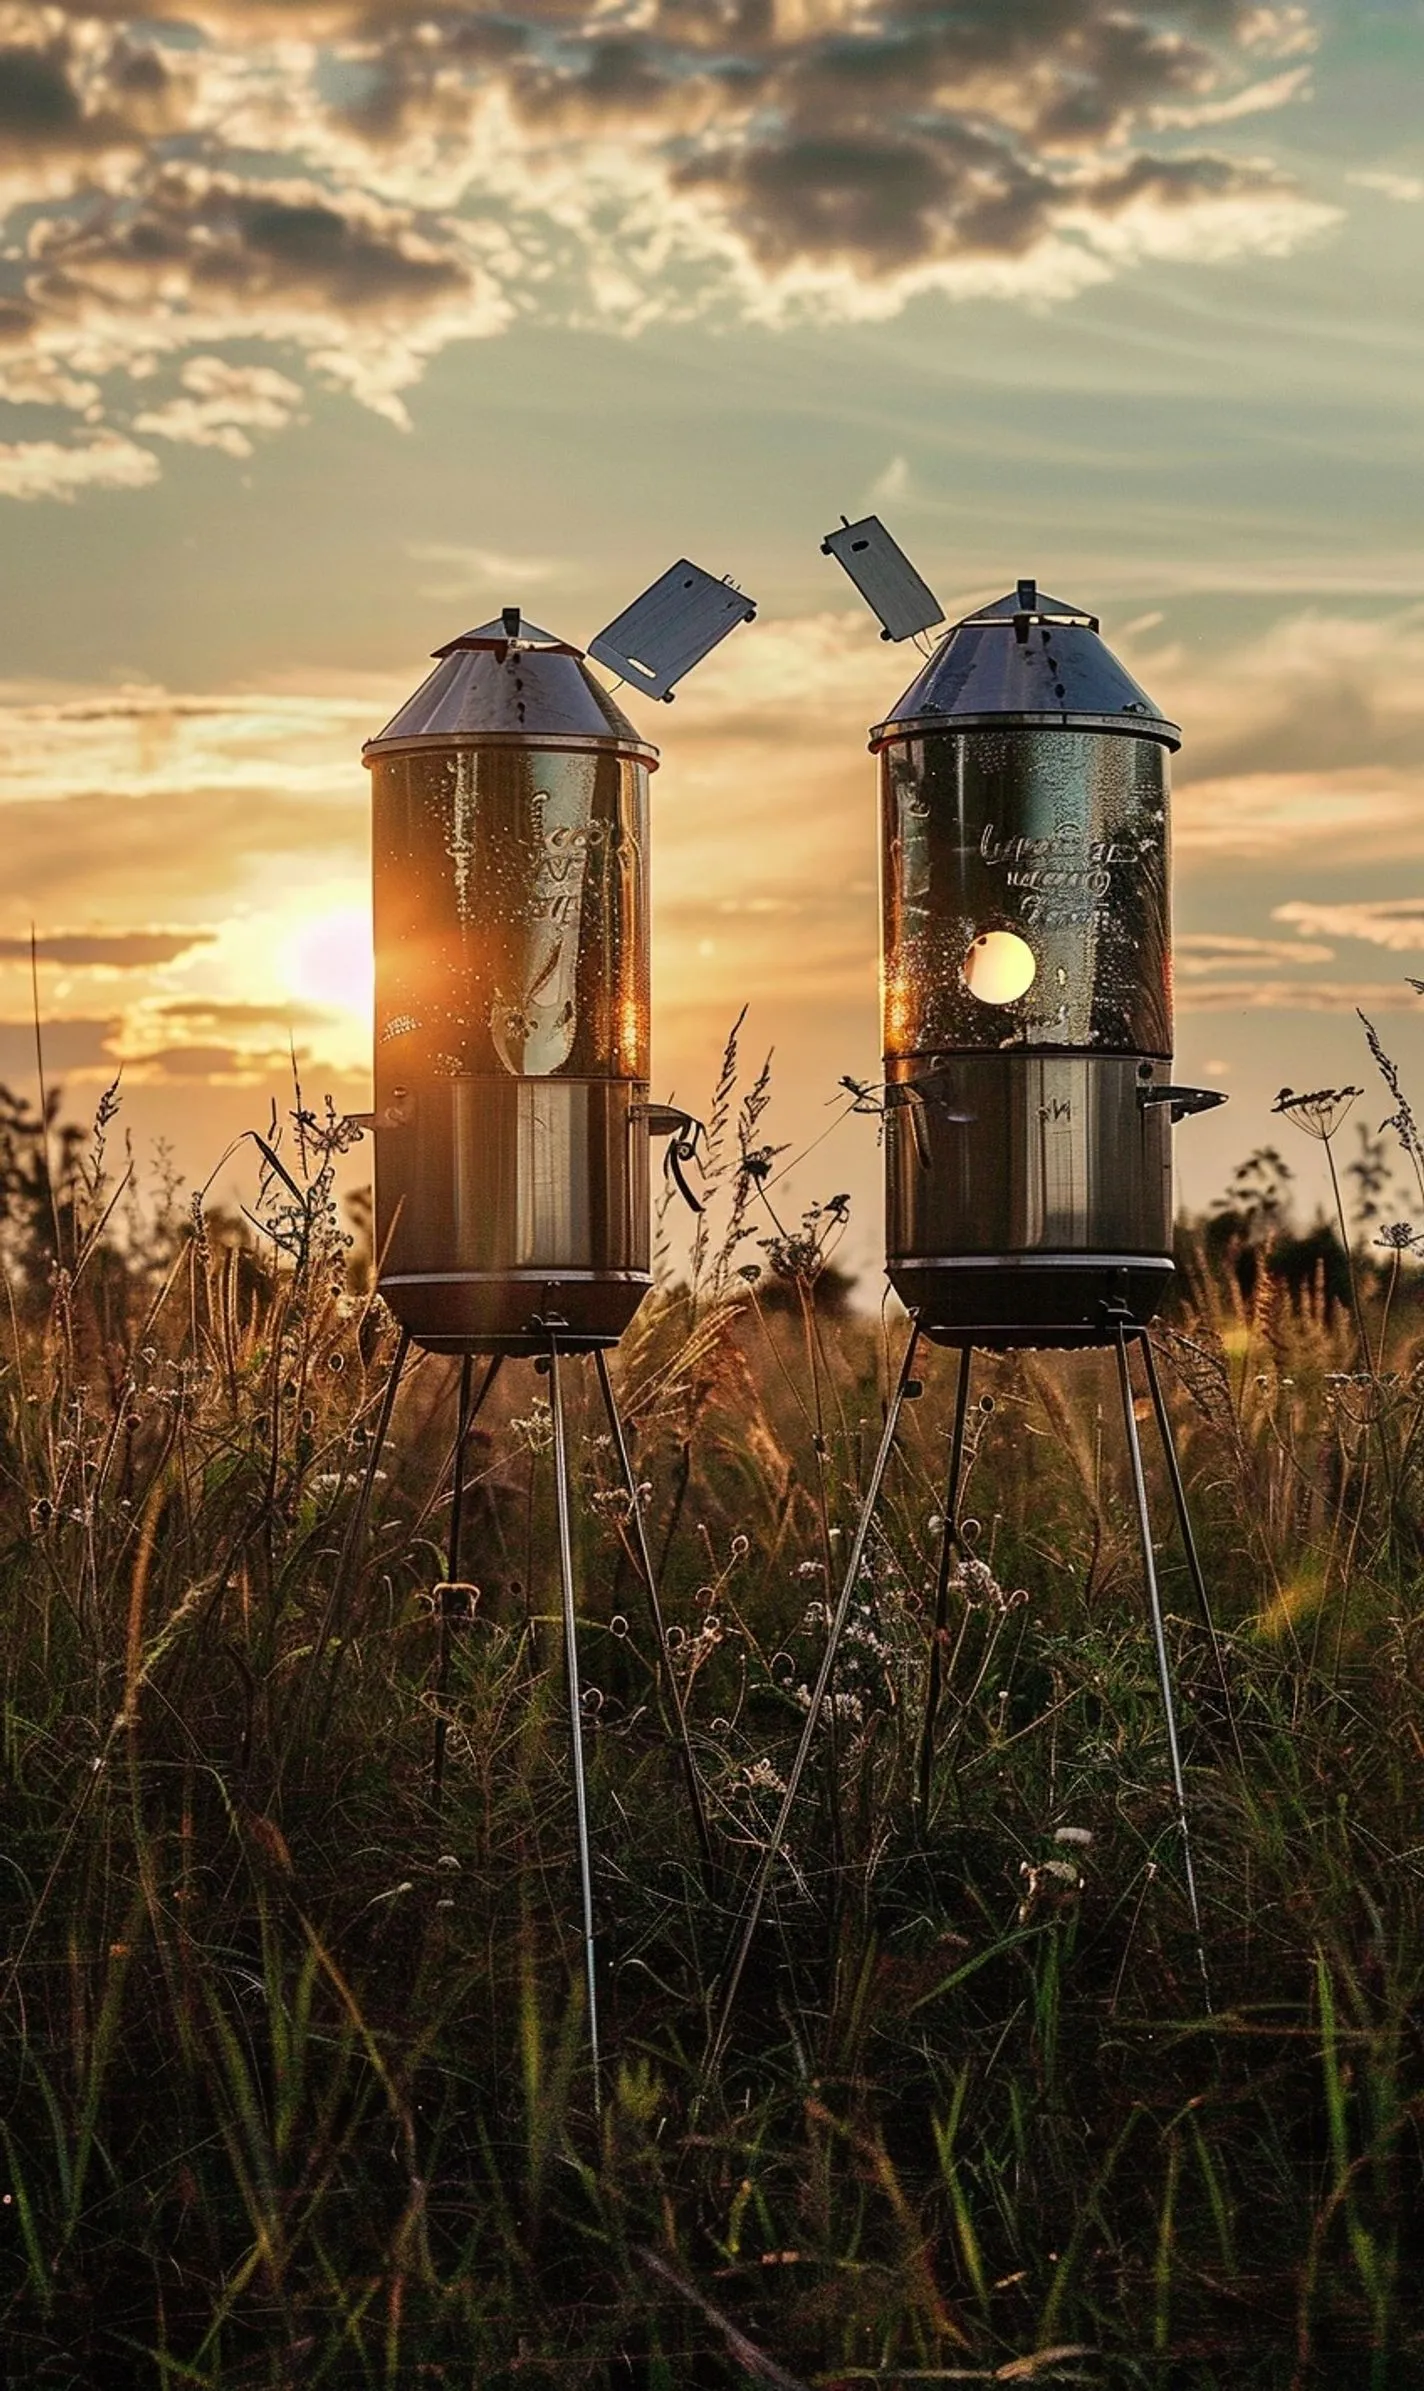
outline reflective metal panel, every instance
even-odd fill
[[[452,748],[372,756],[378,1108],[394,1089],[486,1070],[525,1076],[602,1073],[645,1081],[648,1072],[647,771],[642,761],[621,755],[512,747]]]
[[[625,1079],[487,1075],[436,1079],[402,1104],[403,1120],[380,1133],[377,1233],[384,1255],[381,1292],[417,1340],[439,1350],[495,1345],[506,1351],[542,1350],[537,1321],[557,1318],[565,1345],[612,1343],[622,1333],[650,1285],[648,1151],[644,1088]]]
[[[944,620],[943,607],[878,517],[871,515],[853,523],[845,521],[822,541],[822,553],[834,556],[881,622],[883,638],[897,642],[931,628]]]
[[[720,580],[685,558],[672,567],[589,643],[589,653],[651,698],[667,698],[680,680],[739,624],[755,617],[755,603],[726,580]]]
[[[1104,1303],[1124,1303],[1134,1318],[1150,1317],[1171,1270],[1172,1203],[1169,1104],[1143,1101],[1155,1082],[1166,1082],[1166,1066],[1120,1057],[1019,1052],[1011,1055],[943,1055],[894,1065],[886,1130],[887,1258],[892,1284],[934,1337],[983,1331],[979,1341],[1051,1343],[1084,1341],[1102,1330]]]
[[[884,1032],[887,1063],[932,1053],[1067,1048],[1164,1058],[1171,1052],[1171,1020],[1167,754],[1160,741],[1116,732],[1007,726],[892,739],[881,756],[884,937]],[[991,932],[1013,932],[1031,950],[1034,977],[1023,995],[999,1004],[974,993],[964,967],[976,942]]]

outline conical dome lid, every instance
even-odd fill
[[[581,650],[528,623],[511,607],[503,616],[462,635],[438,651],[433,671],[362,752],[367,760],[394,750],[445,745],[524,744],[581,750],[607,749],[637,756],[656,768],[658,753],[587,670]]]
[[[899,737],[943,729],[1004,726],[1010,723],[1119,731],[1157,740],[1174,750],[1182,744],[1180,731],[1131,677],[1099,635],[1097,619],[1085,610],[1040,595],[1034,583],[1026,581],[1000,600],[953,626],[886,720],[871,733],[872,749]]]

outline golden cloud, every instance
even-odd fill
[[[857,0],[618,0],[590,11],[573,0],[515,0],[498,12],[443,0],[187,0],[183,30],[106,0],[25,10],[0,5],[0,206],[14,210],[26,253],[0,294],[0,393],[70,411],[86,428],[0,456],[0,491],[32,497],[139,484],[158,469],[149,440],[215,446],[237,457],[294,418],[309,376],[404,423],[404,395],[450,342],[494,335],[530,309],[624,327],[729,306],[757,319],[885,317],[919,293],[1061,299],[1145,261],[1287,254],[1337,216],[1269,161],[1189,146],[1192,128],[1288,107],[1307,87],[1298,58],[1313,33],[1305,12],[1223,0],[1077,0],[1068,8],[974,0],[888,0],[870,16]],[[223,346],[259,339],[281,351],[281,373],[222,358]]]

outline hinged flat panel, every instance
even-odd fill
[[[682,558],[589,643],[589,654],[648,696],[661,699],[739,623],[754,618],[755,602],[729,584]]]
[[[884,637],[897,642],[939,624],[945,616],[934,594],[877,517],[873,515],[830,532],[822,543],[822,552],[831,555],[841,565],[882,624]]]

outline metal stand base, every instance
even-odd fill
[[[1191,1839],[1177,1717],[1128,1356],[1131,1342],[1140,1348],[1194,1593],[1214,1658],[1238,1755],[1240,1751],[1227,1676],[1195,1543],[1165,1405],[1146,1327],[1122,1319],[1108,1323],[1094,1341],[1114,1346],[1152,1635],[1165,1721],[1184,1878],[1207,2012],[1212,2003]],[[735,2003],[816,1734],[859,1575],[863,1556],[924,1329],[912,1312],[910,1332],[854,1536],[841,1593],[833,1617],[779,1814],[749,1891],[727,1971],[717,2025],[708,2050],[707,2071],[716,2069],[726,2042]],[[973,1342],[962,1342],[938,1562],[935,1610],[927,1670],[926,1701],[918,1755],[916,1801],[922,1829],[928,1820],[938,1711],[942,1695],[950,1586],[955,1555],[963,1551],[957,1509],[965,1455]]]
[[[582,1731],[582,1694],[578,1652],[571,1486],[561,1368],[569,1353],[557,1328],[548,1324],[534,1364],[549,1380],[565,1673],[572,1767],[589,2048],[595,2109],[601,2111],[602,2059],[598,2012],[592,1849]],[[696,1765],[682,1696],[672,1664],[639,1490],[604,1351],[593,1352],[600,1391],[629,1506],[624,1542],[644,1589],[653,1636],[659,1693],[672,1707],[673,1727],[706,1880],[712,1882],[714,1858],[701,1779]],[[448,1731],[447,1703],[455,1624],[468,1613],[461,1579],[466,1456],[470,1436],[508,1355],[497,1351],[488,1359],[477,1392],[474,1388],[474,1356],[462,1357],[456,1434],[451,1466],[451,1509],[446,1581],[438,1589],[439,1638],[435,1676],[435,1716],[431,1771],[431,1800],[437,1814],[442,1804]],[[352,1524],[344,1542],[339,1584],[364,1523],[410,1342],[404,1335],[393,1363]]]

